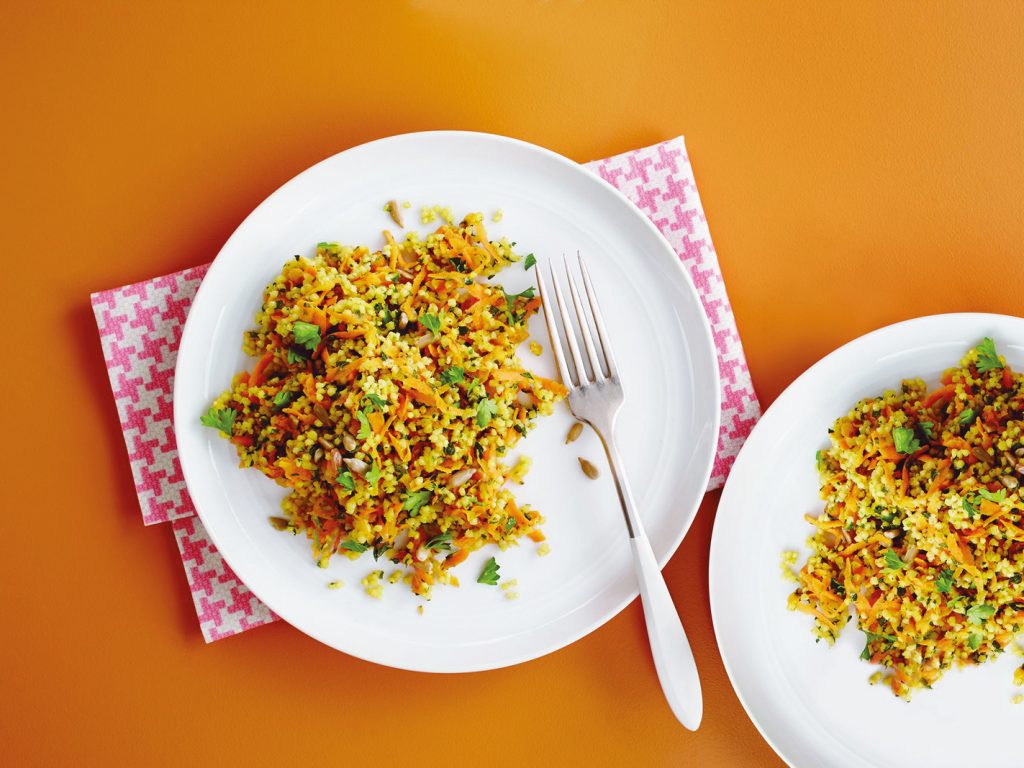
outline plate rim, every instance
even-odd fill
[[[693,523],[707,489],[714,463],[721,430],[721,381],[717,348],[703,302],[687,269],[667,239],[647,216],[623,193],[584,165],[544,147],[512,137],[484,132],[457,130],[431,130],[396,134],[361,143],[332,154],[305,168],[280,185],[258,203],[231,233],[212,261],[195,294],[182,330],[175,367],[174,389],[172,394],[175,436],[189,416],[179,406],[185,378],[179,374],[197,331],[192,310],[204,297],[213,277],[225,269],[225,254],[266,208],[324,165],[343,155],[354,154],[398,142],[438,139],[465,139],[517,146],[585,176],[618,199],[659,242],[665,259],[675,265],[701,319],[699,331],[694,330],[711,356],[707,361],[712,381],[712,436],[703,457],[697,487],[702,489],[684,510],[686,520],[658,563],[662,569],[678,549]],[[365,661],[407,671],[447,674],[469,673],[509,667],[549,655],[591,634],[619,614],[639,596],[638,586],[629,591],[624,599],[595,621],[557,641],[547,643],[537,651],[511,655],[496,662],[481,662],[453,668],[437,664],[422,664],[416,659],[386,661],[368,654],[341,647],[315,632],[289,621],[289,608],[267,598],[243,580],[214,528],[207,524],[202,504],[193,492],[194,481],[179,443],[179,460],[185,485],[196,512],[213,544],[240,581],[275,614],[295,629],[332,649]]]
[[[753,711],[737,681],[736,672],[724,649],[721,623],[718,618],[724,611],[717,596],[716,566],[721,556],[719,542],[727,536],[721,512],[731,497],[730,488],[736,486],[733,482],[735,468],[740,462],[746,449],[763,430],[762,423],[770,422],[768,418],[778,404],[791,400],[802,383],[812,378],[842,355],[879,337],[902,331],[916,325],[925,327],[935,323],[960,321],[981,324],[985,322],[1024,322],[1024,318],[1001,313],[983,312],[947,312],[914,317],[888,324],[863,334],[839,345],[813,363],[792,380],[765,410],[740,449],[723,489],[716,511],[709,551],[708,578],[709,601],[716,644],[731,686],[748,718],[776,755],[792,768],[800,768],[790,755],[784,752]]]

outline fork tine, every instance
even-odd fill
[[[576,386],[586,384],[588,380],[582,358],[575,339],[575,333],[566,308],[566,304],[562,293],[557,275],[554,270],[553,264],[549,264],[554,292],[569,352],[573,364],[573,368],[577,375]]]
[[[605,380],[602,360],[595,347],[586,313],[582,304],[575,280],[569,267],[566,259],[563,255],[563,260],[570,292],[584,344],[593,374],[595,380],[599,382]]]
[[[577,254],[586,293],[588,298],[601,347],[607,365],[609,377],[613,378],[617,376],[617,368],[608,337],[587,268],[579,250]]]
[[[573,385],[559,338],[557,329],[549,302],[549,296],[540,267],[535,264],[534,269],[542,301],[542,306],[549,335],[549,339],[554,357],[563,383],[569,388]]]

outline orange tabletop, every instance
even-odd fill
[[[457,677],[399,672],[349,658],[280,623],[207,646],[202,640],[170,529],[142,526],[87,294],[208,261],[248,211],[287,178],[327,155],[370,139],[419,129],[475,129],[523,138],[584,161],[685,134],[757,390],[765,406],[806,366],[839,344],[884,324],[924,314],[962,310],[1023,313],[1024,6],[1016,3],[953,4],[825,3],[534,2],[462,3],[440,0],[346,3],[308,3],[8,3],[0,16],[3,257],[10,318],[3,381],[3,649],[0,737],[6,764],[143,764],[636,765],[772,766],[781,764],[748,720],[727,680],[713,637],[705,570],[718,493],[709,494],[686,541],[665,570],[702,673],[706,712],[700,731],[689,734],[673,721],[651,665],[638,603],[574,646],[515,668]],[[776,578],[736,562],[737,579]]]

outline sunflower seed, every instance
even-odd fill
[[[397,326],[398,330],[403,330],[407,327],[409,320],[407,313],[403,311],[399,317]]]
[[[976,446],[971,449],[974,456],[980,461],[986,463],[990,463],[991,459],[988,454],[985,450]]]
[[[578,439],[582,432],[584,423],[577,421],[571,427],[565,439],[565,444],[569,444]]]
[[[1019,482],[1017,478],[1011,475],[1004,475],[999,478],[999,480],[1006,489],[1012,490],[1018,488]]]
[[[591,479],[596,479],[599,475],[598,469],[591,463],[587,460],[581,457],[577,457],[582,470],[587,477]]]
[[[472,468],[464,469],[452,474],[447,484],[450,489],[458,488],[464,484],[475,474],[476,470]]]
[[[428,333],[421,336],[416,340],[416,344],[417,348],[422,349],[432,342],[433,338],[433,335]]]
[[[314,403],[312,410],[317,419],[326,425],[332,421],[328,411],[323,406],[318,403]]]
[[[390,200],[387,204],[387,211],[394,222],[400,227],[404,227],[399,206],[396,200]]]
[[[346,451],[352,452],[356,450],[358,444],[355,438],[351,434],[346,432],[342,437],[342,444]]]
[[[352,458],[344,458],[343,461],[346,466],[353,472],[359,475],[363,475],[370,469],[370,465],[360,459]]]
[[[318,447],[314,452],[313,457],[314,462],[318,462],[322,460],[325,454],[323,449]]]

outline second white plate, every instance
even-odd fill
[[[850,622],[833,648],[813,640],[809,617],[786,610],[786,599],[794,586],[779,575],[782,551],[801,550],[801,564],[809,551],[804,543],[811,532],[802,515],[822,510],[814,455],[828,444],[827,429],[859,399],[899,387],[901,379],[919,377],[932,384],[985,336],[992,337],[1012,368],[1024,368],[1024,319],[984,314],[954,314],[920,318],[884,328],[845,345],[806,371],[773,403],[748,439],[734,465],[718,509],[711,548],[710,597],[716,635],[729,676],[749,715],[769,742],[788,764],[802,768],[886,768],[977,766],[1008,768],[1022,765],[1021,748],[1016,738],[1024,722],[1024,707],[1011,704],[1013,668],[1022,661],[1009,652],[989,665],[947,672],[932,690],[917,691],[910,704],[894,696],[885,685],[870,686],[866,680],[876,668],[859,659],[865,638]]]

